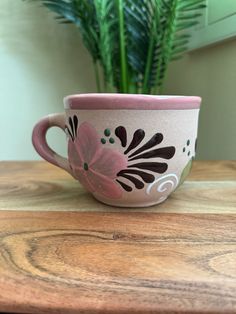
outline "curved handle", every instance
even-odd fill
[[[64,113],[61,113],[57,114],[52,114],[45,117],[40,120],[35,126],[33,130],[32,137],[32,142],[35,149],[41,157],[48,161],[49,162],[65,170],[70,173],[71,173],[71,171],[69,163],[67,159],[59,155],[48,146],[46,139],[46,134],[48,130],[52,127],[56,126],[60,128],[64,131],[65,131],[65,115]]]

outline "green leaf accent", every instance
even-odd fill
[[[93,62],[98,92],[108,92],[157,94],[161,93],[169,63],[182,57],[188,47],[190,35],[189,29],[196,25],[205,7],[206,0],[24,0],[41,3],[56,14],[56,18],[59,23],[73,23],[78,27],[85,46],[89,52]],[[103,76],[104,84],[100,84]]]
[[[84,163],[83,167],[85,171],[88,171],[89,168],[87,163]]]
[[[192,163],[193,159],[190,159],[186,166],[185,167],[182,172],[178,186],[179,187],[185,180],[189,174],[192,166]]]
[[[110,128],[109,130],[108,128],[104,130],[104,135],[108,137],[109,135],[110,137],[111,133]]]

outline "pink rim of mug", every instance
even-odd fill
[[[198,109],[200,108],[201,98],[197,96],[190,96],[158,95],[127,94],[112,94],[93,93],[89,94],[79,94],[66,96],[64,99],[64,105],[65,109],[97,110],[179,110]]]

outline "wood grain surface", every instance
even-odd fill
[[[85,314],[148,313],[212,313],[236,313],[236,161],[216,161],[214,162],[195,162],[192,172],[186,183],[163,204],[146,209],[135,210],[114,208],[97,203],[66,173],[43,162],[0,162],[0,312],[10,313],[51,314]]]
[[[125,210],[118,208],[106,206],[99,203],[90,195],[68,174],[62,170],[45,162],[0,162],[0,210],[7,210],[62,211],[104,211],[119,212]],[[194,162],[192,171],[185,183],[162,204],[144,209],[129,209],[130,212],[156,212],[173,213],[177,212],[188,213],[236,213],[236,161],[198,161]]]
[[[2,212],[0,214],[0,307],[2,311],[32,313],[179,313],[236,313],[236,219],[235,215],[171,214],[141,213],[101,213],[27,212]]]

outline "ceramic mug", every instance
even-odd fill
[[[145,207],[163,202],[184,180],[190,170],[192,160],[195,155],[197,136],[198,120],[201,98],[186,96],[162,96],[119,94],[82,94],[67,96],[64,100],[65,113],[53,114],[46,117],[39,121],[34,128],[32,138],[33,144],[39,155],[49,162],[69,172],[86,189],[97,199],[102,202],[111,205],[125,207]],[[68,147],[68,159],[59,155],[48,146],[46,139],[46,133],[48,129],[55,126],[60,128],[67,133]]]

